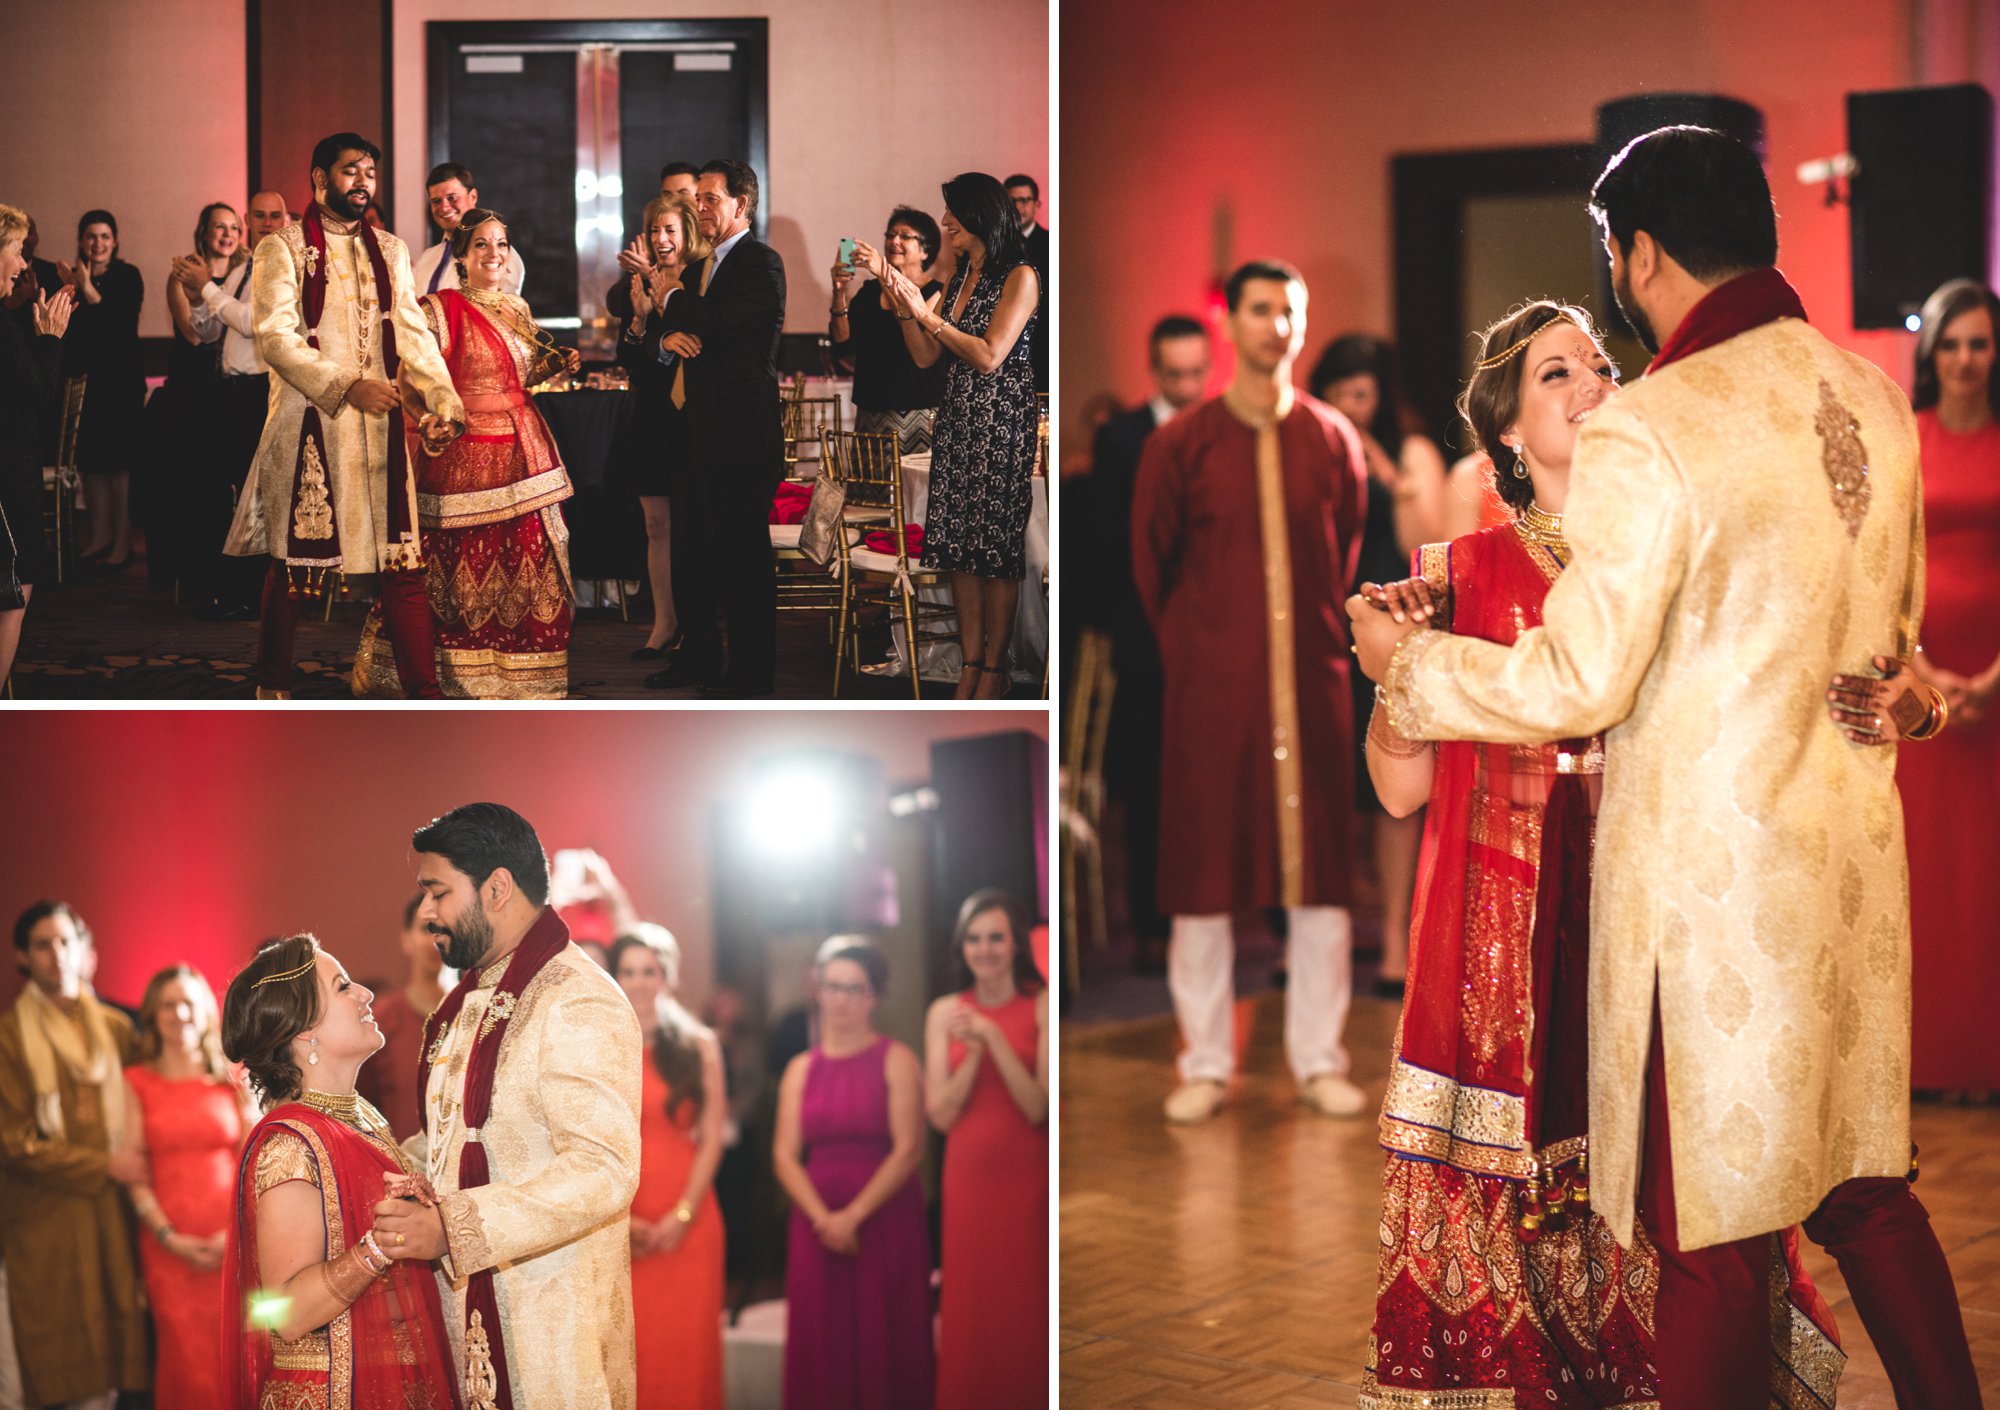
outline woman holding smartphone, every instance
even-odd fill
[[[833,270],[829,330],[835,362],[852,371],[856,431],[873,434],[897,433],[903,453],[930,450],[934,416],[944,391],[945,369],[941,363],[921,367],[910,354],[897,323],[908,316],[894,309],[884,297],[881,282],[872,278],[850,294],[857,241],[843,241]],[[882,254],[892,268],[921,290],[923,298],[934,307],[944,286],[923,276],[940,249],[941,237],[937,223],[923,211],[898,206],[888,217]]]

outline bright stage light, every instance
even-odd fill
[[[741,817],[747,841],[773,857],[809,858],[823,855],[834,841],[845,809],[835,780],[826,769],[796,763],[777,768],[760,777],[751,790]]]
[[[1922,324],[1921,318],[1917,313],[1906,316],[1905,323],[1906,329],[1911,332],[1920,332]]]
[[[579,204],[590,202],[595,199],[599,190],[599,182],[595,172],[587,169],[578,169],[575,179],[575,197]]]

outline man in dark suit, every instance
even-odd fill
[[[673,397],[685,409],[689,440],[691,505],[676,504],[672,522],[673,591],[685,636],[669,668],[646,678],[650,687],[699,686],[704,697],[727,698],[767,695],[773,688],[776,624],[775,564],[768,533],[770,504],[785,467],[776,356],[785,313],[786,278],[782,257],[749,233],[759,197],[758,177],[746,163],[717,159],[701,168],[695,199],[700,230],[714,248],[709,259],[689,265],[655,323],[650,339],[659,354],[678,358]]]
[[[1085,611],[1089,625],[1110,635],[1116,682],[1105,764],[1108,795],[1118,800],[1125,823],[1126,895],[1142,970],[1163,967],[1170,922],[1157,908],[1157,868],[1163,680],[1157,647],[1135,584],[1132,567],[1131,516],[1138,466],[1147,437],[1180,411],[1201,401],[1212,364],[1209,341],[1202,323],[1187,315],[1169,315],[1155,325],[1149,338],[1149,365],[1156,392],[1148,402],[1117,416],[1100,428],[1094,442],[1089,501],[1097,527],[1092,546],[1100,576]]]
[[[1039,186],[1033,177],[1023,174],[1008,176],[1003,184],[1011,201],[1027,247],[1029,262],[1037,274],[1040,298],[1031,341],[1031,359],[1038,393],[1049,392],[1048,344],[1051,306],[1049,274],[1050,254],[1050,231],[1038,222],[1040,206]]]

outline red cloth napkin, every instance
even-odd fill
[[[776,525],[795,525],[803,523],[812,494],[812,485],[786,481],[780,483],[775,493],[769,523]]]
[[[875,530],[866,534],[863,540],[865,547],[878,552],[894,554],[897,550],[894,534],[888,530]],[[921,557],[924,530],[921,524],[906,524],[904,528],[908,556],[912,561]]]

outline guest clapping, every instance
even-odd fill
[[[915,1177],[924,1140],[923,1077],[910,1049],[873,1031],[872,1014],[888,980],[887,961],[867,940],[842,935],[822,945],[815,968],[816,1042],[788,1064],[781,1084],[773,1156],[775,1176],[793,1201],[787,1264],[784,1410],[843,1410],[855,1406],[893,1406],[900,1410],[928,1410],[933,1402],[933,1360],[928,1289],[930,1261],[923,1198]]]
[[[660,336],[655,323],[689,262],[708,259],[712,249],[700,232],[693,202],[679,195],[661,194],[646,205],[641,233],[618,258],[624,278],[607,293],[607,309],[625,322],[616,358],[630,373],[631,413],[612,448],[612,474],[640,500],[647,536],[648,579],[653,603],[653,622],[645,644],[632,653],[632,660],[663,661],[680,643],[673,587],[671,540],[671,504],[676,494],[684,494],[690,469],[685,417],[672,397],[676,368],[664,364],[651,346]]]
[[[942,1285],[937,1403],[941,1410],[1012,1410],[1046,1403],[1048,1375],[1046,1348],[1048,1269],[1048,1014],[1046,986],[1030,948],[1026,913],[1009,894],[992,889],[976,892],[962,904],[954,934],[961,990],[933,1001],[926,1022],[927,1111],[932,1124],[947,1135],[942,1188]]]
[[[857,258],[876,275],[901,317],[904,340],[918,366],[946,361],[946,384],[935,424],[930,488],[922,559],[926,567],[951,574],[963,660],[956,698],[1004,696],[1009,684],[1007,650],[1025,565],[1025,534],[1033,500],[1031,479],[1036,452],[1039,411],[1027,336],[1037,310],[1039,285],[1005,189],[991,175],[969,172],[944,185],[944,233],[959,263],[941,303],[868,246],[857,244]]]
[[[74,287],[78,302],[73,327],[64,344],[64,375],[89,377],[82,410],[77,453],[89,504],[89,525],[82,561],[120,570],[131,560],[133,528],[129,507],[130,473],[137,454],[135,437],[146,394],[137,323],[145,292],[139,270],[120,259],[116,218],[106,210],[91,210],[79,220],[76,263],[58,262],[58,277]]]
[[[40,455],[42,417],[58,386],[64,337],[74,307],[75,289],[63,284],[37,294],[32,309],[32,335],[13,316],[0,317],[0,513],[6,528],[0,535],[0,563],[11,571],[0,571],[0,687],[9,679],[32,589],[49,571],[41,524],[43,486]],[[15,207],[0,205],[0,295],[9,294],[30,269],[23,242],[31,224],[25,213]],[[10,580],[21,584],[18,601],[9,589]]]
[[[717,1038],[677,1001],[681,951],[666,928],[644,922],[612,945],[611,972],[635,1007],[649,1060],[642,1070],[640,1181],[630,1215],[632,1282],[637,1362],[638,1410],[721,1410],[723,1399],[721,1319],[724,1299],[725,1232],[711,1186],[722,1155],[728,1106]]]
[[[254,1119],[245,1093],[230,1081],[221,1050],[218,1005],[205,977],[188,965],[173,965],[154,974],[146,988],[139,1012],[139,1062],[125,1070],[126,1088],[147,1166],[146,1177],[128,1186],[132,1203],[147,1236],[139,1243],[140,1261],[156,1331],[155,1410],[206,1410],[225,1401],[216,1351],[223,1337],[223,1253],[232,1211],[237,1158]]]
[[[936,409],[944,391],[945,369],[941,362],[919,366],[898,329],[898,319],[908,318],[884,299],[881,282],[872,279],[850,294],[855,266],[837,261],[832,270],[832,298],[829,329],[834,358],[852,367],[856,431],[872,434],[897,434],[903,453],[931,450]],[[938,256],[941,238],[936,222],[925,212],[898,206],[889,216],[882,254],[892,268],[920,290],[927,302],[942,294],[942,284],[924,279],[924,272]]]

